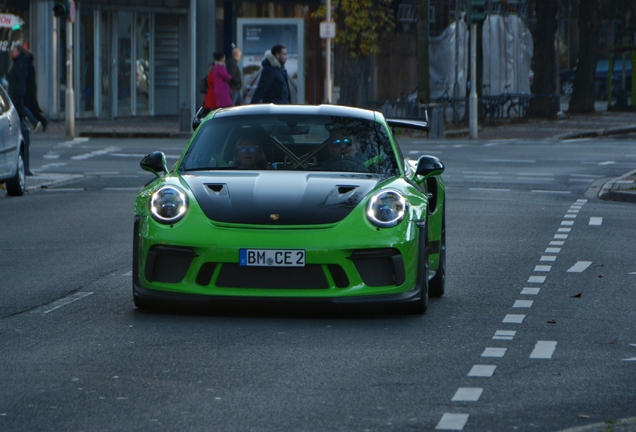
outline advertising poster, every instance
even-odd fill
[[[288,55],[285,67],[287,71],[292,103],[304,104],[304,49],[303,45],[304,35],[304,21],[300,19],[276,18],[260,18],[256,19],[237,19],[238,47],[244,52],[241,60],[243,75],[243,97],[246,104],[250,103],[253,94],[258,84],[262,67],[261,63],[265,57],[265,52],[270,50],[275,44],[282,44],[286,46]]]

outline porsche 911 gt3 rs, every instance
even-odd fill
[[[140,166],[158,176],[137,195],[134,211],[133,300],[139,309],[190,301],[213,306],[221,301],[308,301],[338,303],[377,303],[409,313],[425,313],[429,296],[443,296],[445,288],[445,199],[442,162],[434,156],[421,156],[418,160],[404,159],[392,131],[396,126],[427,130],[426,121],[386,119],[378,112],[339,106],[252,105],[216,110],[196,123],[197,128],[179,161],[168,170],[163,152],[151,153],[143,159]]]

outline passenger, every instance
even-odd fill
[[[243,137],[238,140],[234,150],[234,155],[233,162],[236,167],[240,169],[268,169],[269,165],[266,158],[261,145],[255,137]]]
[[[320,165],[320,169],[335,171],[360,172],[368,172],[368,169],[358,155],[360,144],[356,141],[354,136],[345,129],[340,129],[333,131],[327,145],[331,158],[327,160]]]

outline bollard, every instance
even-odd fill
[[[187,104],[185,102],[181,104],[180,111],[180,132],[189,132],[191,129],[191,117],[190,110]]]
[[[444,139],[444,115],[443,111],[444,105],[442,104],[432,104],[428,106],[432,108],[431,112],[429,128],[429,138],[436,139]]]

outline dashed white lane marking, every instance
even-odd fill
[[[557,232],[562,233],[569,233],[571,232],[571,228],[558,228]]]
[[[554,253],[556,254],[561,252],[561,248],[546,248],[545,251],[545,253]],[[561,243],[563,243],[562,241]]]
[[[483,388],[470,388],[462,387],[457,390],[455,394],[451,400],[457,402],[474,402],[478,401],[483,392]]]
[[[536,193],[555,194],[571,194],[571,191],[565,191],[547,190],[531,190],[532,193]]]
[[[487,162],[492,162],[511,163],[536,163],[536,160],[532,160],[514,159],[483,159],[480,161]]]
[[[524,314],[507,314],[504,318],[502,322],[505,323],[517,324],[521,324],[523,321],[526,315]]]
[[[472,377],[491,377],[494,373],[497,366],[495,365],[473,365],[467,376]]]
[[[520,294],[525,295],[538,295],[540,291],[540,288],[524,287],[521,292]]]
[[[554,241],[552,241],[548,244],[551,246],[563,246],[565,242],[564,241],[556,240]],[[546,248],[546,253],[550,253],[552,252],[548,252]],[[560,253],[560,249],[559,247],[559,251]],[[559,252],[554,252],[557,253]]]
[[[462,430],[464,427],[470,415],[468,414],[444,413],[441,419],[437,425],[435,429],[438,430]]]
[[[568,221],[564,220],[561,222],[561,226],[570,226],[574,225],[574,221]]]
[[[572,272],[576,273],[579,272],[579,273],[584,271],[593,263],[589,261],[579,261],[569,269],[568,268],[567,272]]]
[[[500,358],[504,356],[506,352],[507,348],[500,348],[488,347],[487,346],[481,355],[481,357],[485,357]]]
[[[533,303],[533,300],[516,300],[513,305],[513,308],[528,308],[532,307]]]
[[[535,345],[534,349],[530,355],[530,358],[535,359],[550,359],[555,351],[557,343],[556,341],[538,341]]]
[[[603,161],[605,162],[601,162],[597,165],[609,165],[617,163],[614,161]]]
[[[530,276],[527,281],[529,283],[544,283],[546,279],[546,276]]]
[[[540,261],[547,262],[555,262],[557,257],[555,256],[549,256],[543,255],[545,256],[541,256]]]
[[[471,175],[490,176],[495,176],[499,174],[499,172],[490,172],[470,171],[463,171],[462,173],[465,175]]]
[[[495,340],[513,340],[514,336],[516,335],[516,331],[506,330],[497,330],[494,335],[492,339]]]
[[[479,175],[465,175],[464,177],[467,179],[474,179],[493,180],[501,180],[502,178],[503,177],[499,176]]]
[[[47,314],[57,309],[91,295],[94,293],[92,292],[78,292],[53,302],[47,305],[35,309],[30,313]]]
[[[568,219],[574,219],[578,216],[575,214],[567,214],[563,216],[565,217],[563,218]]]
[[[592,226],[598,226],[602,225],[603,219],[602,217],[590,217],[589,221],[589,225]]]
[[[547,265],[536,265],[534,269],[535,272],[550,272],[551,270],[551,266]]]
[[[509,192],[512,190],[510,189],[505,189],[487,188],[469,188],[469,190],[476,191],[483,191],[502,192]]]
[[[567,239],[568,237],[568,235],[566,234],[556,234],[552,237],[555,239]]]
[[[120,148],[116,147],[108,147],[106,148],[79,155],[73,156],[72,155],[71,160],[83,160],[98,156],[102,156],[120,150]]]

